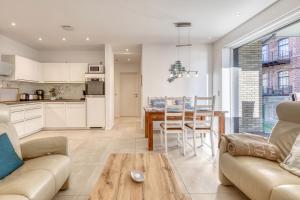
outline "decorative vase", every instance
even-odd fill
[[[56,100],[56,97],[55,96],[51,96],[50,99],[51,100]]]

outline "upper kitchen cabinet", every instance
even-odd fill
[[[87,71],[88,67],[88,63],[45,63],[41,64],[43,65],[44,82],[53,83],[84,83],[85,79],[84,75]]]
[[[42,64],[38,62],[30,59],[15,55],[2,55],[2,60],[6,62],[10,63],[14,65],[14,73],[11,78],[14,80],[18,81],[33,82],[42,82],[42,78],[43,76],[42,72],[43,70],[41,65]]]
[[[87,73],[88,69],[88,63],[68,63],[69,67],[69,82],[74,83],[84,83],[85,81],[85,73]]]
[[[43,63],[43,68],[44,82],[55,83],[65,83],[69,82],[69,65],[66,63]]]

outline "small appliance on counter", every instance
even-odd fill
[[[40,100],[44,100],[44,90],[36,90],[37,99]]]
[[[98,63],[100,64],[89,64],[88,67],[88,73],[93,74],[104,74],[105,72],[105,68],[102,62]]]
[[[27,93],[21,93],[19,99],[20,97],[20,101],[29,101],[29,94]]]
[[[36,94],[29,94],[28,100],[30,101],[37,100],[38,100],[38,95]]]

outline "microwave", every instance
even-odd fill
[[[105,72],[104,66],[101,62],[100,64],[89,64],[88,67],[88,73],[104,74]]]

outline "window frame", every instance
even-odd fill
[[[289,56],[289,38],[283,38],[277,41],[278,49],[278,58],[285,58]],[[288,41],[287,42],[282,44],[280,43],[284,41]],[[282,51],[283,50],[285,51]]]
[[[278,74],[278,89],[286,89],[283,87],[289,86],[289,76],[290,78],[289,71],[287,70],[282,70],[284,71],[279,71]],[[281,83],[286,82],[286,84],[283,84]],[[282,73],[287,73],[282,75],[281,75]]]

